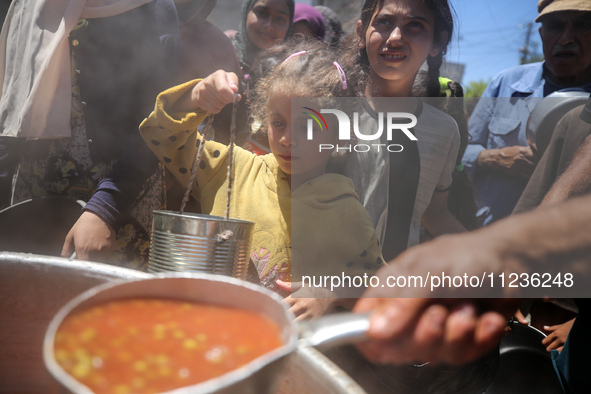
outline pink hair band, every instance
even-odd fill
[[[345,90],[347,89],[347,81],[345,73],[339,63],[335,61],[333,63],[336,67],[339,73],[340,79],[342,83],[342,87],[344,91]]]
[[[285,59],[282,63],[282,64],[286,62],[292,58],[293,58],[300,55],[305,54],[308,52],[304,50],[304,51],[297,52],[292,54]]]
[[[343,90],[347,90],[347,81],[345,73],[341,66],[340,66],[338,62],[334,61],[333,63],[336,67],[339,74],[342,85]],[[285,59],[282,63],[283,64],[289,60],[293,58],[307,53],[308,52],[304,50],[304,51],[297,52],[292,54]]]

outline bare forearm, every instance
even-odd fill
[[[496,237],[504,246],[501,258],[510,266],[515,265],[522,268],[525,272],[533,272],[543,270],[550,273],[556,273],[566,270],[588,277],[591,270],[588,264],[589,257],[591,253],[591,195],[572,199],[562,204],[540,209],[523,214],[514,216],[490,226],[488,235],[483,230],[481,235]]]
[[[184,113],[193,112],[199,109],[201,109],[195,104],[194,99],[195,91],[195,87],[194,87],[183,94],[173,105],[170,109],[170,113]],[[196,82],[195,85],[196,85],[200,82]]]
[[[497,149],[486,149],[481,151],[477,159],[477,165],[480,169],[489,170],[500,171],[509,175],[525,179],[528,179],[533,171],[538,158],[533,153],[529,146],[519,146],[515,145]]]
[[[499,153],[499,149],[486,149],[482,150],[477,159],[477,164],[480,169],[498,169],[496,157]]]
[[[570,164],[563,174],[557,180],[548,192],[542,201],[540,205],[554,204],[585,193],[591,190],[591,172],[589,166],[591,162],[591,137],[587,137],[582,145],[577,151]]]
[[[591,195],[572,199],[564,203],[503,219],[485,228],[461,235],[444,236],[417,247],[410,248],[377,273],[383,279],[437,271],[445,272],[448,276],[483,273],[483,271],[494,274],[506,271],[517,273],[539,272],[558,273],[567,269],[583,283],[591,276],[588,261],[591,254]],[[479,301],[469,294],[463,298],[457,296],[462,294],[451,286],[446,294],[453,297],[444,299],[416,297],[433,296],[433,292],[417,287],[378,287],[370,287],[355,307],[356,312],[371,312],[369,335],[371,340],[360,345],[363,353],[370,359],[381,362],[406,363],[420,361],[462,363],[484,355],[498,344],[505,328],[507,318],[517,307],[517,300],[496,298]],[[503,296],[516,297],[524,289],[503,287]]]

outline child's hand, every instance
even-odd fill
[[[76,252],[76,259],[83,260],[103,262],[107,260],[111,251],[115,245],[116,235],[115,231],[101,218],[96,214],[91,211],[85,211],[72,227],[67,235],[62,249],[61,256],[67,258],[71,256],[73,252]]]
[[[289,305],[292,312],[296,317],[296,321],[319,317],[332,311],[338,300],[332,294],[319,294],[307,288],[301,288],[301,285],[294,284],[293,288],[299,288],[293,294],[285,298],[284,301]],[[279,280],[275,282],[281,290],[292,291],[292,283]],[[313,298],[303,298],[305,297],[315,297]]]
[[[193,88],[191,95],[191,99],[192,105],[196,108],[200,108],[208,112],[215,114],[219,113],[226,105],[234,101],[234,94],[238,92],[238,76],[234,73],[229,73],[223,70],[218,70],[204,79]]]
[[[547,337],[542,340],[543,345],[546,346],[546,350],[549,352],[554,349],[559,350],[557,351],[561,352],[572,327],[574,323],[575,319],[574,319],[562,324],[551,326],[544,326],[544,330],[551,332]]]
[[[514,315],[515,319],[521,324],[525,325],[529,325],[530,323],[525,316],[524,316],[522,311],[518,308]]]

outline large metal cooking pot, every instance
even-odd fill
[[[132,279],[147,278],[152,275],[133,270],[102,264],[45,256],[7,252],[0,252],[0,393],[59,393],[59,386],[46,370],[43,363],[42,354],[43,338],[49,322],[61,307],[75,296],[96,285],[117,279]]]
[[[510,322],[510,329],[503,338],[501,342],[499,368],[492,384],[487,390],[485,394],[559,394],[563,393],[558,377],[553,367],[550,355],[546,350],[542,342],[546,335],[532,326],[523,325],[517,322]]]
[[[150,274],[104,264],[72,260],[56,257],[6,252],[0,252],[0,350],[0,393],[34,393],[45,394],[62,392],[61,387],[45,368],[42,355],[43,341],[49,323],[61,307],[76,296],[97,285],[115,280],[151,278]],[[276,390],[277,394],[316,392],[331,394],[363,394],[364,392],[351,378],[314,348],[300,348],[290,357],[285,369],[279,376]]]
[[[264,288],[239,279],[203,273],[172,273],[141,280],[107,283],[91,289],[73,299],[58,312],[50,324],[44,340],[43,355],[46,366],[51,374],[70,392],[78,394],[89,394],[93,392],[65,372],[54,358],[54,341],[56,332],[64,319],[71,314],[89,307],[109,301],[134,297],[150,297],[176,299],[228,306],[260,313],[278,325],[284,345],[271,351],[241,367],[216,378],[194,385],[171,391],[176,394],[193,393],[231,393],[252,394],[267,393],[274,389],[275,384],[290,356],[301,346],[316,346],[330,343],[334,344],[366,339],[366,333],[369,326],[368,316],[349,313],[331,315],[314,320],[307,324],[296,324],[294,315],[278,295]]]

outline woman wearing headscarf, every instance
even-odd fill
[[[295,5],[293,23],[291,34],[302,34],[305,36],[313,37],[323,42],[325,35],[325,22],[321,13],[314,7],[307,4],[299,3]]]
[[[249,95],[257,80],[263,76],[268,69],[272,69],[275,64],[272,59],[266,59],[257,63],[255,60],[259,54],[272,47],[283,42],[291,29],[294,12],[294,0],[245,0],[242,7],[241,20],[237,32],[226,31],[225,34],[230,37],[240,64],[241,74],[241,93],[246,97],[239,102],[236,121],[237,136],[236,143],[246,149],[259,154],[269,153],[266,136],[260,137],[255,135],[259,127],[257,121],[249,116],[248,106],[250,102]],[[227,132],[230,128],[231,104],[216,115],[214,122],[214,139],[219,142],[229,144],[230,137]],[[227,123],[226,127],[218,127],[223,122]],[[262,65],[270,63],[269,68]]]
[[[245,74],[249,73],[254,59],[263,50],[268,49],[277,44],[283,42],[291,28],[294,12],[294,0],[246,0],[243,4],[241,20],[238,30],[233,40],[233,44],[237,54],[242,70]]]

